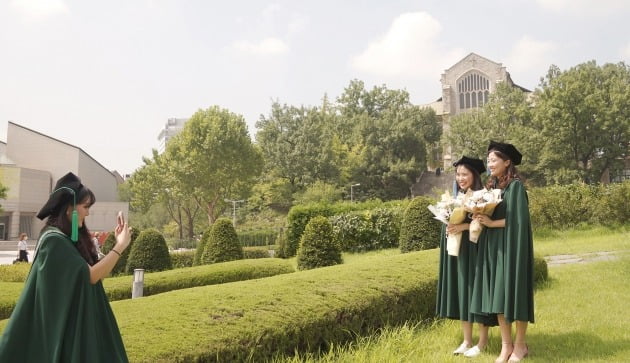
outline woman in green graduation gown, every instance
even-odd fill
[[[42,219],[47,218],[36,248],[33,264],[20,297],[5,329],[0,337],[0,362],[128,362],[118,327],[101,282],[111,271],[130,241],[130,231],[120,212],[115,229],[116,244],[108,254],[99,260],[84,220],[95,200],[94,194],[71,172],[58,181],[49,199],[36,217]]]
[[[511,144],[491,142],[488,148],[488,168],[491,174],[487,187],[502,189],[502,202],[498,204],[491,216],[481,215],[473,216],[485,227],[478,241],[478,259],[471,308],[474,313],[497,314],[502,338],[502,350],[496,362],[517,362],[527,356],[526,332],[528,322],[534,323],[533,278],[533,243],[527,193],[515,167],[520,164],[523,155]],[[512,341],[512,322],[516,322],[516,336]]]
[[[488,316],[474,314],[469,310],[477,257],[477,245],[469,241],[469,218],[462,224],[453,224],[443,227],[440,243],[440,258],[436,314],[441,317],[460,320],[463,333],[463,342],[452,354],[462,354],[468,357],[475,357],[484,349],[488,341],[488,326],[497,325],[495,315]],[[486,171],[482,160],[464,156],[453,164],[456,168],[456,192],[482,189],[480,174]],[[446,244],[446,233],[462,233],[462,237],[458,256],[452,256],[447,253]],[[474,322],[479,323],[479,342],[473,347],[472,326]]]

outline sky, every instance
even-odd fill
[[[216,104],[244,117],[253,139],[260,116],[269,114],[273,100],[292,105],[318,106],[325,94],[334,101],[354,78],[364,81],[367,87],[385,85],[391,89],[407,89],[414,104],[428,104],[441,96],[440,75],[471,51],[505,66],[515,83],[533,91],[552,63],[564,70],[593,59],[599,64],[623,62],[630,63],[630,0],[479,0],[297,1],[114,0],[102,1],[66,0],[0,0],[0,140],[5,141],[8,120],[80,148],[107,168],[127,175],[143,165],[142,158],[159,147],[158,135],[170,117],[184,118]]]

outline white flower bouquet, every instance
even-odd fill
[[[490,216],[494,211],[495,207],[502,201],[500,189],[482,189],[477,191],[468,191],[464,199],[464,208],[466,212],[470,212],[474,214],[482,214]],[[469,236],[470,241],[476,243],[484,227],[476,220],[474,220],[470,223]]]
[[[434,216],[434,218],[445,224],[458,224],[463,223],[466,217],[466,211],[464,207],[465,199],[465,193],[458,193],[456,197],[453,197],[448,191],[441,195],[441,200],[434,205],[427,206]],[[447,235],[447,251],[449,255],[458,256],[461,243],[462,234],[460,233]]]

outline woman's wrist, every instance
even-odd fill
[[[113,247],[110,251],[110,252],[114,252],[117,256],[118,254],[118,257],[121,257],[121,253],[119,252],[114,248]]]

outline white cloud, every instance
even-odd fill
[[[620,10],[628,9],[628,4],[627,0],[602,0],[598,1],[590,0],[537,0],[537,3],[544,9],[564,15],[569,14],[582,16],[607,15],[612,14]]]
[[[400,76],[420,78],[433,78],[442,73],[444,69],[461,59],[465,55],[462,49],[445,49],[438,44],[438,36],[442,29],[441,24],[429,14],[425,12],[403,13],[395,19],[387,32],[376,40],[372,41],[362,53],[352,58],[350,62],[352,68],[359,71],[380,76]]]
[[[505,62],[511,74],[525,74],[529,72],[534,72],[539,75],[544,74],[549,66],[553,63],[554,53],[557,48],[556,44],[552,42],[535,40],[525,35],[513,46],[510,53]]]
[[[629,42],[620,51],[622,59],[626,62],[630,63],[630,42]]]
[[[11,0],[11,6],[20,12],[24,18],[35,21],[61,14],[69,13],[69,9],[63,0]]]
[[[256,55],[281,55],[289,52],[289,48],[285,42],[277,38],[270,37],[264,39],[259,42],[255,43],[248,41],[239,41],[233,44],[233,48],[241,52]]]

